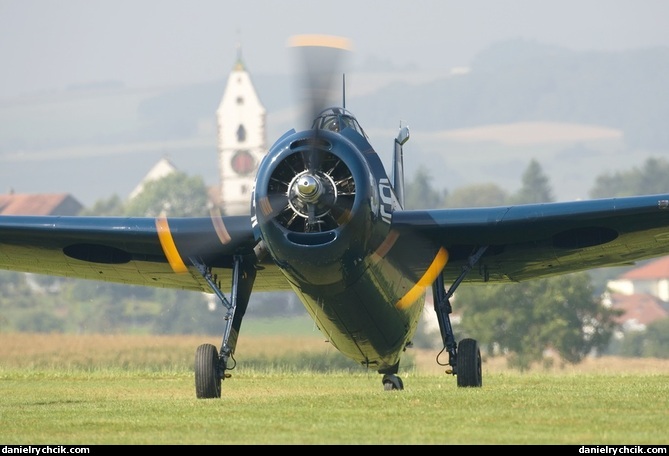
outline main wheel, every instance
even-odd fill
[[[482,387],[481,359],[479,347],[477,341],[472,339],[463,339],[458,346],[457,359],[457,385],[460,387]]]
[[[221,394],[221,374],[219,371],[219,358],[217,349],[214,345],[208,344],[203,344],[197,347],[195,358],[195,380],[196,394],[197,398],[220,398]]]

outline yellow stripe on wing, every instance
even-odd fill
[[[155,221],[158,235],[160,243],[167,259],[174,272],[179,273],[187,272],[187,268],[182,259],[177,249],[169,227],[168,222],[166,217],[158,217]]]
[[[441,246],[434,259],[423,275],[411,289],[396,303],[396,307],[400,309],[405,309],[415,302],[425,290],[429,286],[435,281],[438,275],[442,271],[448,260],[448,251]]]

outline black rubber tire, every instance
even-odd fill
[[[460,387],[482,387],[481,357],[479,347],[477,341],[473,339],[463,339],[458,346],[457,359],[457,385]]]
[[[404,390],[403,382],[401,378],[393,374],[384,374],[382,381],[385,391],[400,390]]]
[[[196,396],[203,399],[214,398],[221,398],[221,376],[219,372],[219,360],[217,348],[213,345],[209,344],[203,344],[197,347],[195,358],[195,378]]]

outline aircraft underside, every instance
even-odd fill
[[[312,296],[295,287],[296,292],[320,330],[332,345],[344,355],[366,368],[375,370],[382,375],[382,384],[385,390],[404,390],[403,381],[398,375],[402,353],[411,345],[411,339],[415,333],[424,303],[424,292],[408,307],[398,308],[397,303],[402,300],[400,296],[389,294],[387,288],[380,286],[376,274],[366,274],[356,284],[330,296]],[[230,376],[227,371],[237,366],[232,357],[237,347],[237,338],[248,303],[255,275],[252,267],[245,265],[243,257],[236,257],[232,274],[231,295],[228,299],[211,278],[206,265],[200,265],[203,276],[210,284],[225,308],[223,338],[220,350],[210,344],[203,344],[197,348],[195,359],[195,372],[196,394],[198,398],[217,398],[221,396],[222,381]],[[464,339],[457,345],[450,322],[450,295],[444,288],[443,278],[440,274],[431,286],[445,350],[449,354],[448,368],[446,372],[457,376],[457,385],[464,387],[480,387],[482,383],[480,350],[474,339]]]

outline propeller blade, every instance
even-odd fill
[[[300,70],[301,81],[299,87],[302,93],[302,122],[306,128],[310,128],[314,120],[322,110],[334,104],[335,82],[339,74],[344,58],[351,49],[350,41],[345,38],[326,35],[296,35],[290,40],[290,44],[296,51],[298,61],[297,66]],[[320,169],[320,155],[315,145],[303,153],[306,167],[313,174]],[[313,141],[316,142],[317,130],[315,130]]]
[[[299,89],[301,89],[303,101],[303,110],[302,114],[306,123],[305,128],[309,128],[317,115],[324,109],[333,104],[334,86],[335,81],[340,77],[344,59],[351,49],[350,40],[342,37],[323,35],[297,35],[291,38],[289,45],[296,50],[295,54],[298,60],[297,67],[300,71],[301,80]]]
[[[261,206],[260,208],[263,212],[265,217],[269,218],[273,218],[275,217],[289,207],[288,200],[285,194],[279,194],[275,193],[273,194],[269,194],[265,200],[261,201]]]
[[[289,42],[298,60],[295,67],[299,70],[298,87],[300,91],[303,128],[309,131],[304,141],[297,143],[298,151],[282,160],[273,171],[266,189],[266,194],[256,202],[257,211],[262,215],[263,223],[272,221],[291,231],[307,233],[319,232],[337,228],[339,219],[344,222],[349,220],[351,203],[345,200],[345,208],[337,209],[337,181],[351,179],[350,170],[329,151],[329,144],[317,128],[312,129],[314,121],[321,112],[339,105],[334,99],[335,83],[343,73],[341,69],[343,60],[351,49],[349,40],[341,37],[318,35],[296,35]],[[294,180],[303,177],[307,180],[306,185]],[[334,180],[330,175],[336,170],[339,177]],[[311,180],[315,188],[311,191]]]

